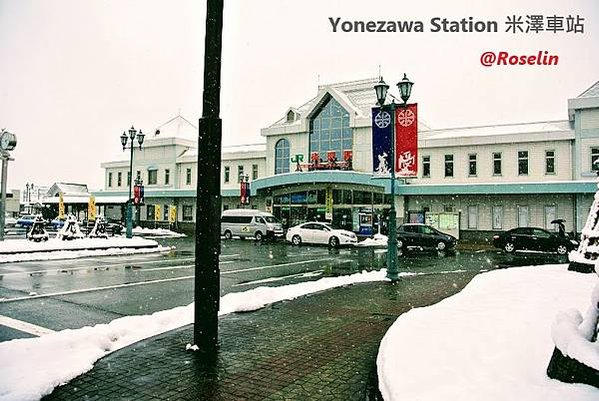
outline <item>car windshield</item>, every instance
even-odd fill
[[[278,222],[277,219],[272,216],[265,216],[263,217],[266,222],[271,223],[276,223]]]

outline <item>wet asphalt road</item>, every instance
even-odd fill
[[[124,315],[147,314],[193,302],[194,244],[192,238],[158,240],[165,245],[174,245],[177,249],[166,254],[157,254],[86,258],[82,259],[0,264],[0,341],[32,336],[32,330],[27,323],[51,330],[59,330],[108,322]],[[222,241],[221,260],[221,294],[246,290],[263,285],[277,286],[333,276],[350,274],[364,270],[377,270],[385,266],[386,253],[384,249],[360,248],[329,249],[325,247],[313,246],[294,247],[284,243],[257,243],[253,241]],[[508,255],[495,251],[458,252],[453,255],[440,255],[435,252],[424,252],[414,250],[401,255],[398,264],[400,271],[433,274],[439,274],[464,270],[477,272],[522,265],[566,263],[566,259],[557,255],[527,254]]]

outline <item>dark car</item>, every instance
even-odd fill
[[[35,215],[23,215],[16,220],[15,226],[20,227],[30,227],[32,226],[35,219]]]
[[[494,236],[493,239],[493,244],[496,248],[500,248],[509,253],[512,253],[518,250],[522,250],[557,253],[561,256],[578,247],[578,242],[574,241],[564,234],[552,233],[544,229],[533,227],[518,227]]]
[[[453,250],[457,244],[457,239],[451,235],[442,232],[430,226],[422,224],[409,223],[401,225],[397,230],[398,248],[416,247],[427,248],[432,248],[441,251]]]

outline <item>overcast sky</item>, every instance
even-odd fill
[[[225,145],[261,142],[260,129],[279,119],[289,106],[298,106],[316,94],[318,84],[375,77],[381,65],[383,75],[392,88],[405,72],[415,83],[411,100],[419,102],[419,117],[434,128],[567,119],[567,99],[576,96],[599,79],[599,3],[595,0],[550,1],[544,0],[504,0],[493,5],[488,1],[474,2],[470,0],[405,2],[395,0],[368,2],[357,0],[225,0],[222,94],[223,141]],[[148,133],[179,113],[196,124],[202,112],[203,53],[205,1],[187,0],[154,1],[98,0],[0,0],[0,126],[14,132],[19,139],[9,169],[8,188],[23,188],[26,182],[48,186],[57,181],[86,183],[92,188],[102,188],[104,175],[100,162],[127,158],[121,151],[119,135],[132,124]],[[584,18],[584,33],[505,33],[506,16],[517,15],[579,15]],[[425,33],[333,33],[328,17],[346,20],[423,20]],[[504,51],[525,56],[545,50],[560,57],[558,66],[480,66],[479,57],[485,51]],[[428,33],[432,17],[469,18],[498,21],[499,33]]]

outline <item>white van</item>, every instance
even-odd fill
[[[231,209],[223,212],[221,219],[221,233],[226,239],[230,239],[234,236],[238,236],[242,238],[253,237],[259,241],[265,238],[283,237],[284,233],[282,226],[272,214],[255,209]]]

